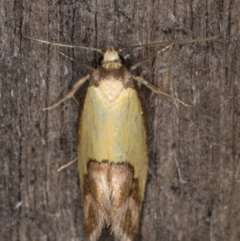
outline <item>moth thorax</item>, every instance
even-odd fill
[[[113,46],[108,46],[106,51],[105,52],[103,56],[102,67],[107,69],[109,68],[113,68],[117,69],[121,67],[122,64],[117,51],[115,50]]]

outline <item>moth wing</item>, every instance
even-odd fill
[[[87,235],[91,241],[95,241],[99,236],[104,225],[111,225],[111,229],[115,236],[122,240],[133,240],[138,224],[145,187],[147,172],[147,156],[146,133],[144,123],[142,107],[136,90],[132,88],[124,88],[114,101],[110,102],[103,96],[101,90],[92,86],[88,88],[80,121],[78,154],[81,188],[84,200],[84,216]],[[91,229],[89,226],[91,222]]]

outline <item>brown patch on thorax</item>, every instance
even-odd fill
[[[90,78],[90,86],[93,86],[98,87],[100,82],[104,80],[109,81],[118,81],[122,82],[124,87],[127,88],[134,88],[135,86],[134,80],[133,80],[130,72],[123,66],[117,69],[113,68],[106,69],[101,66],[93,72]]]

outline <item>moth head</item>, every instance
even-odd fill
[[[118,53],[114,48],[113,46],[108,46],[106,50],[103,54],[102,67],[106,68],[106,69],[110,68],[114,68],[116,69],[121,67],[122,66],[122,62],[120,57]]]

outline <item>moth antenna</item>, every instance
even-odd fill
[[[134,48],[139,48],[149,46],[160,45],[164,45],[169,44],[167,45],[180,44],[191,43],[205,41],[210,41],[215,39],[221,36],[219,35],[214,35],[216,36],[205,38],[194,39],[186,40],[180,40],[164,41],[158,42],[145,44],[135,45],[130,46],[126,46],[122,48],[121,47],[118,51],[118,53],[120,53],[125,50],[127,49]]]
[[[54,46],[57,46],[71,48],[75,48],[91,50],[98,52],[103,55],[105,53],[100,49],[99,49],[91,47],[87,47],[75,45],[64,44],[55,42],[52,42],[36,38],[26,35],[25,31],[24,30],[25,18],[23,18],[23,20],[21,28],[21,35],[25,38],[36,41],[42,43]]]

